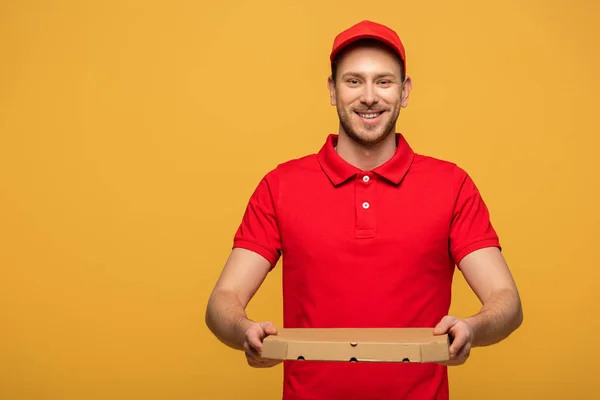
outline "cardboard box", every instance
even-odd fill
[[[448,361],[449,357],[449,335],[433,336],[433,328],[299,328],[293,329],[279,329],[277,335],[268,336],[263,342],[262,358],[283,360],[385,362],[402,362],[419,363]]]

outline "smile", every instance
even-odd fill
[[[359,113],[357,112],[358,115],[363,118],[368,119],[372,119],[376,118],[382,114],[384,112],[370,113]]]
[[[382,114],[383,115],[384,111],[380,111],[378,112],[355,112],[356,114],[365,125],[377,125],[381,119]]]

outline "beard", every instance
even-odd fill
[[[388,112],[392,113],[389,118],[383,119],[376,125],[361,124],[360,119],[353,123],[352,118],[357,114],[352,110],[346,110],[341,108],[338,103],[338,114],[341,126],[350,139],[363,146],[368,147],[374,146],[382,142],[391,134],[395,134],[395,127],[399,114],[399,109],[389,111],[385,111],[382,117]],[[376,109],[357,110],[360,111],[380,111]]]

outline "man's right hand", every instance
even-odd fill
[[[267,368],[275,366],[281,363],[283,360],[278,360],[266,359],[261,357],[262,345],[263,340],[268,336],[277,334],[277,330],[271,322],[259,322],[245,321],[244,326],[243,324],[244,346],[245,354],[249,365],[256,368]]]

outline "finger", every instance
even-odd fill
[[[262,358],[257,354],[251,351],[245,354],[248,364],[253,367],[258,368],[266,368],[275,366],[283,362],[282,360],[274,360]]]
[[[262,359],[256,360],[258,365],[265,366],[273,366],[278,364],[283,361],[278,360],[274,360],[261,358]]]
[[[258,367],[256,366],[260,365],[260,359],[259,359],[251,353],[247,352],[245,354],[248,364],[253,367]]]
[[[448,361],[442,362],[438,362],[438,364],[450,367],[452,366],[456,366],[460,365],[464,363],[465,362],[457,359],[453,359]]]
[[[462,348],[456,355],[449,360],[445,362],[440,362],[440,364],[447,366],[456,366],[464,364],[469,357],[470,355],[470,347],[468,344]]]
[[[460,360],[463,362],[468,358],[470,354],[471,346],[469,343],[466,343],[460,350],[456,355],[455,359]]]
[[[471,328],[466,322],[462,321],[463,322],[458,323],[451,328],[450,332],[453,339],[449,350],[453,353],[458,353],[463,346],[468,345],[470,349],[473,334]]]
[[[456,318],[451,316],[446,316],[442,318],[438,324],[434,329],[434,334],[436,335],[440,335],[448,332],[449,329],[455,324],[456,320]]]
[[[256,360],[250,359],[248,362],[249,365],[255,368],[270,368],[275,366],[279,364],[281,361],[270,361]]]
[[[261,327],[262,327],[264,332],[268,335],[275,335],[277,334],[277,330],[273,323],[269,322],[263,322],[265,323],[261,323]]]
[[[470,355],[470,352],[471,346],[468,342],[466,345],[462,347],[458,353],[450,358],[450,359],[446,361],[438,362],[436,363],[446,366],[455,366],[463,364],[467,360]]]
[[[462,350],[465,345],[468,341],[468,338],[466,333],[461,330],[458,329],[453,332],[450,333],[453,337],[452,344],[451,344],[449,349],[451,356],[454,356]]]
[[[247,358],[258,359],[260,358],[260,353],[253,347],[247,342],[245,342],[244,345],[244,351]]]
[[[244,353],[249,363],[253,365],[263,362],[263,360],[259,353],[255,350],[251,348],[252,349]]]
[[[262,345],[261,332],[260,334],[258,330],[252,330],[248,331],[246,335],[246,340],[250,347],[253,349],[260,351],[262,349]]]
[[[273,367],[283,362],[280,360],[269,360],[263,359],[263,365],[266,367]]]
[[[246,353],[253,357],[258,358],[262,357],[261,356],[261,352],[250,345],[249,344],[247,351],[246,349]]]

